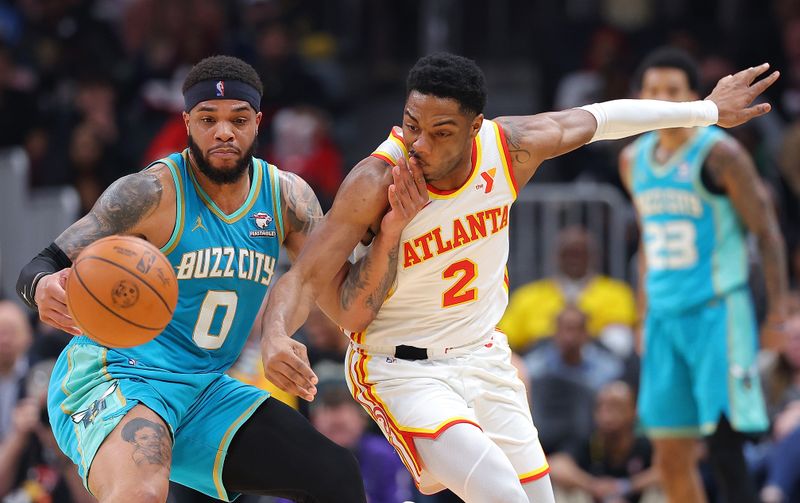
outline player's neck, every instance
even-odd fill
[[[190,153],[191,169],[199,185],[211,199],[225,214],[229,214],[233,213],[243,205],[249,194],[251,185],[251,171],[249,170],[233,183],[227,184],[221,184],[213,181],[209,178],[199,169]]]
[[[696,129],[692,128],[676,128],[672,129],[658,130],[658,148],[668,156],[676,151],[696,133]]]
[[[452,191],[461,188],[467,181],[471,175],[473,170],[473,165],[472,152],[471,149],[467,156],[466,161],[461,163],[448,174],[447,176],[429,183],[428,185],[431,186],[440,191]]]

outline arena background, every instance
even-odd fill
[[[14,284],[21,266],[91,207],[103,189],[119,176],[136,171],[162,156],[185,147],[180,84],[192,64],[211,54],[231,54],[245,59],[259,71],[265,90],[258,154],[283,169],[294,171],[311,183],[326,209],[347,171],[381,142],[401,117],[406,72],[419,56],[444,49],[476,59],[487,75],[489,94],[486,116],[530,114],[631,96],[631,79],[638,62],[652,49],[667,44],[685,49],[699,61],[704,96],[721,76],[768,60],[783,76],[766,94],[775,111],[732,131],[750,152],[773,197],[787,244],[792,288],[800,284],[800,122],[800,2],[793,0],[421,0],[404,2],[379,0],[5,0],[0,1],[0,294],[15,303]],[[509,267],[512,288],[558,273],[557,235],[564,228],[583,225],[598,245],[589,248],[598,272],[636,286],[635,255],[638,237],[632,210],[616,171],[617,154],[627,141],[598,143],[544,164],[522,195],[512,214],[512,252]],[[35,362],[54,357],[65,338],[31,319],[34,345],[18,358]],[[336,354],[338,343],[323,319],[300,335],[311,345],[321,339],[318,355]],[[591,416],[584,422],[574,407],[537,408],[536,383],[532,385],[536,421],[561,417],[593,429]],[[636,357],[626,352],[624,339],[637,329],[632,322],[623,336],[609,334],[607,343],[619,352],[634,391]],[[752,287],[760,317],[764,315],[764,288],[760,281],[758,256],[752,254]],[[774,440],[768,434],[751,445],[754,477]],[[258,381],[258,354],[249,347],[239,368],[242,377]],[[202,501],[177,487],[171,497],[176,501]],[[427,498],[409,493],[414,501],[450,501],[447,496]],[[0,500],[20,491],[0,485]]]

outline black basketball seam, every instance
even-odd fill
[[[151,290],[162,302],[169,313],[172,317],[173,312],[169,305],[159,292],[154,288],[144,279],[136,273],[125,267],[115,262],[100,256],[94,255],[89,255],[82,258],[79,262],[92,258],[108,263],[132,275]]]
[[[115,316],[124,321],[139,328],[147,330],[156,331],[163,331],[164,328],[152,327],[147,326],[139,324],[128,319],[124,317],[112,310],[107,306],[98,298],[94,294],[83,281],[79,274],[77,269],[72,270],[76,275],[76,277],[83,287],[88,294],[101,306]]]
[[[67,302],[69,309],[71,315],[80,327],[81,323],[75,311],[71,307],[72,303],[69,296],[67,296]],[[89,337],[102,344],[112,347],[107,341],[101,340],[100,341],[101,337],[96,334],[89,334],[84,331],[83,335]],[[89,291],[81,281],[82,285],[87,292]],[[79,274],[76,273],[76,277],[80,280]]]

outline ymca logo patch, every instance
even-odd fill
[[[216,83],[216,96],[219,97],[224,97],[225,95],[224,81],[221,80]]]
[[[484,183],[480,183],[475,186],[476,190],[484,189],[484,193],[487,194],[491,192],[493,188],[494,179],[496,174],[496,168],[493,168],[486,171],[480,173],[482,180],[483,178]]]
[[[258,212],[253,214],[250,218],[253,219],[254,223],[258,229],[249,232],[250,237],[275,237],[277,233],[273,230],[267,230],[268,225],[273,221],[273,217],[265,212]]]

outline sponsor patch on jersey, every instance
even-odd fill
[[[250,237],[276,237],[276,230],[267,230],[268,225],[273,221],[273,217],[266,212],[257,212],[250,216],[258,230],[250,230]]]

